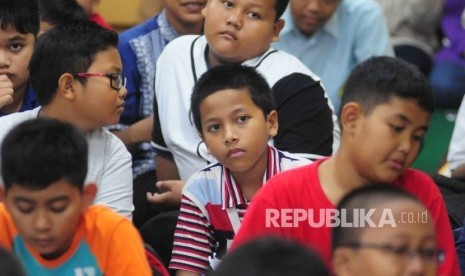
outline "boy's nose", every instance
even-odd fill
[[[228,25],[232,25],[235,29],[240,29],[242,24],[241,21],[241,16],[239,11],[232,11],[227,19],[227,23]]]
[[[45,232],[49,230],[50,228],[50,221],[46,214],[38,214],[35,216],[34,225],[34,229],[39,232]]]
[[[237,133],[235,131],[233,127],[224,127],[224,135],[223,139],[225,144],[230,144],[236,142],[238,139]]]
[[[124,85],[118,92],[118,95],[122,98],[124,99],[127,95],[127,89]]]

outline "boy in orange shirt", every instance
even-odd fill
[[[20,259],[28,275],[151,275],[140,236],[129,220],[115,213],[106,207],[97,205],[90,206],[96,194],[97,188],[93,182],[83,186],[87,171],[87,142],[82,133],[71,125],[54,119],[39,118],[26,121],[15,127],[5,138],[1,148],[2,168],[4,185],[0,191],[0,198],[4,199],[0,206],[0,245],[13,252]]]

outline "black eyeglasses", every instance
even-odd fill
[[[106,77],[110,79],[110,84],[112,88],[119,91],[121,88],[126,86],[126,77],[124,77],[122,73],[77,73],[73,75],[76,77],[86,78],[89,77],[101,76]]]
[[[349,243],[341,245],[344,247],[348,247],[357,249],[362,248],[366,248],[380,250],[393,255],[397,257],[404,258],[412,259],[416,256],[420,257],[423,261],[428,262],[435,262],[439,264],[443,262],[445,257],[445,254],[443,250],[422,248],[416,249],[411,249],[405,246],[396,246],[388,244],[364,243]]]

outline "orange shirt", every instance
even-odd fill
[[[26,244],[18,232],[9,214],[5,209],[4,204],[0,202],[0,245],[13,252],[21,261],[28,274],[46,273],[69,274],[74,274],[76,270],[87,270],[92,269],[95,275],[152,275],[146,257],[142,240],[138,232],[129,220],[115,213],[106,207],[96,205],[90,207],[83,217],[78,226],[70,248],[58,258],[53,260],[46,260],[33,248]]]

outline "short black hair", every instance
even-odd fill
[[[276,14],[275,19],[278,20],[282,15],[286,9],[288,5],[289,1],[290,0],[275,0],[275,8]]]
[[[198,132],[202,134],[202,129],[200,111],[200,105],[208,96],[225,89],[247,89],[253,102],[263,111],[265,118],[271,111],[276,109],[276,106],[273,94],[270,87],[267,82],[261,74],[257,72],[254,68],[237,64],[232,64],[230,65],[222,65],[214,67],[203,74],[195,85],[191,97],[191,112],[194,124]]]
[[[32,33],[36,37],[39,31],[39,26],[40,24],[39,17],[37,0],[0,0],[0,28],[5,31],[9,28],[13,28],[19,32],[23,34]]]
[[[23,122],[16,126],[6,135],[1,146],[1,171],[6,192],[13,185],[18,185],[29,188],[33,190],[40,190],[46,188],[51,184],[64,179],[80,189],[82,191],[87,172],[88,156],[88,148],[86,140],[82,132],[71,124],[48,118],[37,118]]]
[[[402,189],[390,184],[372,183],[356,189],[347,194],[339,203],[337,208],[341,214],[343,209],[346,216],[345,221],[350,223],[354,222],[354,216],[355,210],[368,210],[385,203],[397,200],[408,200],[423,205],[415,196]],[[353,244],[357,244],[360,240],[362,234],[366,227],[344,227],[340,225],[334,227],[332,233],[332,247],[333,253],[336,248]]]
[[[69,73],[73,75],[80,72],[86,72],[94,60],[97,54],[108,49],[117,47],[118,39],[117,33],[100,26],[94,22],[86,21],[76,21],[65,24],[59,25],[46,32],[37,39],[37,43],[29,64],[30,78],[33,87],[37,95],[39,103],[43,106],[47,106],[53,99],[57,91],[59,78],[65,73]],[[83,83],[85,83],[85,78],[77,78]]]
[[[38,4],[40,19],[42,21],[44,21],[54,26],[56,26],[70,22],[83,20],[82,21],[89,20],[87,15],[82,7],[78,4],[76,0],[38,0]]]
[[[369,114],[378,105],[389,102],[394,97],[398,97],[404,99],[413,99],[417,101],[419,107],[426,112],[433,113],[434,109],[434,103],[432,90],[426,78],[417,67],[401,59],[392,57],[382,56],[370,58],[358,64],[353,70],[349,76],[344,86],[339,116],[345,104],[351,102],[355,102],[361,105],[365,114]]]
[[[309,248],[290,240],[274,237],[267,236],[252,240],[240,246],[225,257],[225,258],[219,265],[209,276],[259,276],[263,275],[272,276],[290,275],[297,276],[303,276],[314,275],[325,276],[330,274],[321,258]]]

